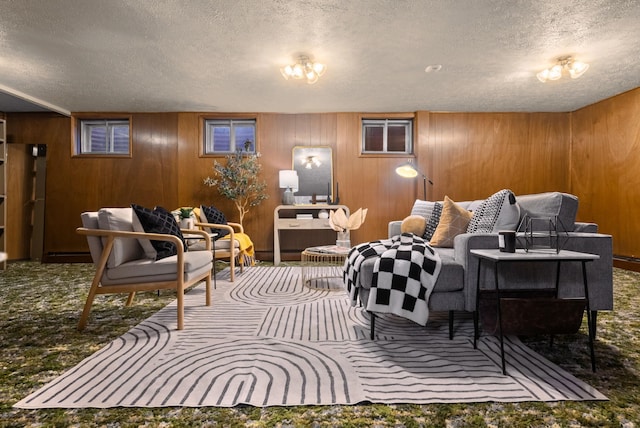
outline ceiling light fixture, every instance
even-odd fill
[[[556,64],[550,68],[543,70],[536,74],[537,78],[543,83],[549,80],[557,80],[561,78],[564,70],[574,79],[580,77],[588,70],[590,64],[575,60],[571,56],[559,57]]]
[[[292,65],[288,65],[280,69],[283,76],[287,81],[289,78],[300,79],[306,78],[308,84],[313,84],[317,82],[319,77],[323,75],[326,70],[326,66],[323,64],[311,61],[308,56],[303,55],[298,57],[298,59],[296,63]]]
[[[322,165],[322,163],[318,157],[314,155],[315,156],[309,156],[305,158],[303,158],[301,164],[307,169],[311,169],[314,167],[318,167]]]

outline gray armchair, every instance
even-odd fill
[[[96,294],[128,293],[127,307],[132,304],[136,292],[165,289],[175,289],[177,294],[177,330],[184,329],[184,294],[186,289],[204,280],[206,284],[205,305],[211,306],[211,275],[213,264],[212,251],[200,251],[188,252],[184,250],[181,239],[176,236],[168,234],[134,232],[132,221],[133,210],[129,208],[109,208],[94,212],[86,212],[81,215],[83,227],[77,229],[77,233],[87,236],[90,251],[96,270],[91,286],[78,326],[78,330],[84,330]],[[139,241],[143,239],[172,242],[176,246],[177,254],[158,260],[147,258]],[[208,234],[202,231],[188,231],[193,234],[202,234],[206,249],[211,249],[211,243]]]

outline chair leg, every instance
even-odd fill
[[[206,306],[211,306],[211,282],[212,284],[211,277],[211,272],[206,278],[205,280],[206,284],[206,299],[205,297],[206,303],[205,301]]]
[[[126,306],[131,306],[135,297],[136,293],[135,292],[131,292],[130,294],[129,292],[128,298],[126,302]],[[158,290],[158,294],[160,291],[161,290]]]
[[[100,280],[96,277],[93,282],[88,294],[87,299],[84,306],[83,311],[79,320],[78,327],[77,326],[78,331],[82,331],[86,326],[93,302],[97,293],[97,289],[99,281]]]
[[[450,309],[448,318],[449,322],[449,339],[452,340],[454,335],[453,333],[454,319],[454,311]]]
[[[177,290],[177,330],[183,330],[184,328],[184,286],[179,286]]]
[[[375,323],[376,317],[375,313],[371,312],[369,312],[370,316],[370,339],[373,340],[374,340],[375,334]]]
[[[232,253],[232,255],[230,257],[230,281],[233,282],[234,282],[235,278],[235,258]]]

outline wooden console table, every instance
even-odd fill
[[[317,204],[313,205],[280,205],[275,208],[274,213],[274,265],[278,266],[281,261],[280,236],[280,231],[313,230],[331,230],[329,223],[329,219],[322,219],[318,218],[318,213],[322,210],[330,211],[342,208],[348,217],[350,214],[349,208],[344,205],[324,205]],[[296,213],[311,213],[314,217],[310,219],[296,219]]]

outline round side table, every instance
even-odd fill
[[[342,281],[343,273],[343,267],[349,251],[349,249],[332,246],[324,247],[313,247],[305,249],[301,254],[302,283],[310,288],[332,290],[339,290],[344,289],[344,285]]]

